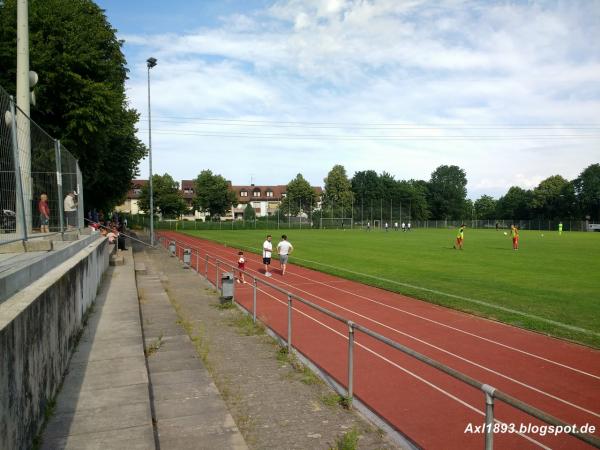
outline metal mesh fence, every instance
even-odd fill
[[[78,199],[82,190],[81,174],[76,158],[19,109],[10,95],[0,87],[0,108],[3,118],[0,128],[0,212],[0,244],[44,236],[53,232],[63,232],[70,228],[75,229],[83,227],[83,203]]]

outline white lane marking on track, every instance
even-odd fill
[[[335,286],[305,277],[294,272],[289,273],[302,278],[309,279],[313,282],[327,286],[331,288],[357,297],[397,311],[435,324],[485,341],[501,347],[533,357],[544,361],[582,374],[600,380],[600,376],[581,370],[527,351],[513,347],[508,345],[470,332],[408,311],[361,295],[351,291],[345,290]],[[283,284],[293,287],[293,285],[282,281]],[[216,243],[213,248],[220,244]],[[260,274],[257,270],[256,272]]]
[[[451,393],[436,385],[427,380],[406,368],[399,365],[373,350],[360,343],[355,338],[355,344],[370,353],[409,375],[441,393],[478,414],[485,417],[485,413],[481,411],[474,406],[462,400]],[[294,307],[291,308],[299,313],[346,340],[348,340],[348,337],[342,333],[325,324],[317,319]],[[517,432],[517,434],[544,449],[551,450],[551,448],[546,446],[527,435]],[[259,288],[257,289],[281,304],[287,307],[287,303],[279,299],[265,291]],[[501,424],[501,425],[506,423],[498,419],[494,419],[494,422]]]
[[[564,399],[513,378],[509,376],[482,365],[430,343],[396,329],[357,312],[304,290],[294,287],[298,284],[293,285],[282,281],[280,282],[310,296],[356,315],[388,329],[429,346],[437,350],[445,353],[510,381],[553,399],[557,401],[594,416],[600,417],[600,414],[568,401]],[[321,282],[314,281],[309,284],[319,283],[330,286]],[[257,271],[249,268],[248,269],[258,274],[261,273]],[[308,278],[298,274],[297,277]]]
[[[407,333],[401,331],[343,306],[312,293],[296,287],[296,284],[292,285],[282,281],[282,283],[297,291],[305,293],[309,296],[320,300],[376,324],[435,349],[442,352],[496,375],[521,386],[529,389],[586,413],[600,418],[600,414],[562,398],[511,377],[507,375],[473,361],[423,340]],[[260,273],[253,269],[249,269],[255,272]]]

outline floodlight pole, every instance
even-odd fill
[[[31,161],[30,112],[30,85],[35,84],[35,80],[30,80],[29,59],[28,1],[29,0],[17,0],[17,57],[16,92],[16,114],[18,137],[20,176],[22,184],[21,190],[24,198],[23,213],[17,211],[17,220],[16,227],[18,233],[24,236],[32,230],[32,209],[31,204],[32,200]]]
[[[154,244],[154,219],[153,184],[152,177],[153,179],[152,164],[152,146],[151,123],[151,106],[150,83],[150,69],[156,66],[157,62],[155,58],[151,57],[147,59],[148,87],[148,111],[149,133],[149,189],[150,225],[150,243],[153,248]]]

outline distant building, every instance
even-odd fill
[[[135,179],[131,181],[131,189],[127,193],[124,203],[116,207],[116,211],[136,215],[144,212],[139,208],[138,203],[141,193],[143,187],[147,185],[148,181],[147,179]]]
[[[231,213],[231,217],[235,219],[241,219],[247,205],[250,204],[256,213],[257,217],[264,217],[276,214],[280,204],[286,195],[287,185],[252,185],[239,185],[231,186],[231,189],[236,193],[237,203],[232,209]],[[322,187],[313,187],[317,196],[317,202],[313,207],[319,208],[321,203],[322,191]]]
[[[277,210],[281,202],[286,196],[287,185],[264,185],[258,186],[252,185],[230,185],[230,189],[236,193],[237,204],[232,207],[224,220],[242,219],[245,208],[249,203],[254,209],[257,217],[264,217],[277,214]],[[117,207],[117,211],[132,214],[144,214],[137,204],[143,187],[147,185],[148,179],[134,179],[123,204]],[[192,220],[197,219],[205,220],[205,214],[194,210],[193,201],[196,195],[194,180],[181,180],[180,189],[189,210],[189,214],[184,215],[184,219]],[[323,191],[321,187],[313,187],[317,197],[317,203],[313,205],[316,210],[320,208]]]

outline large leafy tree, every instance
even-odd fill
[[[176,218],[183,214],[187,211],[187,206],[179,187],[179,183],[174,180],[169,174],[166,173],[162,176],[157,174],[152,176],[153,184],[153,198],[154,214],[160,213],[167,218]],[[144,211],[150,211],[150,204],[149,185],[145,185],[142,189],[138,203],[140,208]]]
[[[225,178],[220,175],[214,174],[209,170],[204,170],[199,174],[194,183],[196,196],[194,200],[195,207],[199,210],[208,213],[212,218],[223,216],[237,200],[235,192],[230,189],[230,185]]]
[[[589,166],[582,171],[578,178],[573,181],[574,190],[576,194],[582,212],[584,216],[590,216],[591,219],[600,222],[600,164],[595,163]]]
[[[434,218],[445,219],[460,219],[463,213],[467,190],[466,189],[467,181],[465,171],[459,167],[454,165],[441,165],[431,175],[429,183],[429,196],[428,201],[431,212]]]
[[[516,186],[514,186],[509,189],[507,193],[498,200],[497,205],[497,217],[505,219],[524,220],[531,219],[531,206],[533,195],[530,190],[525,190]]]
[[[569,183],[566,179],[559,175],[554,175],[543,180],[533,191],[532,207],[533,207],[537,216],[549,219],[556,219],[569,214],[566,210],[567,205],[565,195],[569,189]]]
[[[335,165],[330,171],[324,180],[323,209],[329,209],[333,208],[337,211],[335,214],[344,216],[346,210],[349,212],[354,199],[354,195],[351,183],[347,176],[345,168],[341,165]]]
[[[481,220],[494,220],[496,217],[496,213],[497,201],[492,197],[488,195],[483,195],[478,199],[474,202],[475,218]]]
[[[369,206],[372,202],[379,201],[382,195],[380,182],[378,174],[372,170],[365,171],[360,171],[355,173],[351,180],[351,186],[356,203],[359,204],[365,205],[365,207]]]
[[[29,0],[30,67],[39,74],[39,84],[35,87],[37,103],[31,110],[32,117],[44,130],[57,139],[78,159],[83,175],[85,205],[91,207],[110,208],[122,200],[130,186],[131,179],[136,176],[138,163],[146,154],[146,148],[135,135],[139,114],[128,106],[124,86],[127,76],[126,61],[121,50],[122,43],[101,9],[92,0]],[[0,84],[10,92],[15,92],[16,70],[16,0],[0,1]]]
[[[317,200],[315,191],[310,185],[310,183],[300,174],[296,174],[298,175],[287,184],[286,192],[286,196],[281,202],[279,207],[281,212],[285,214],[291,214],[292,216],[296,216],[301,212],[308,213],[312,211],[316,205]]]

